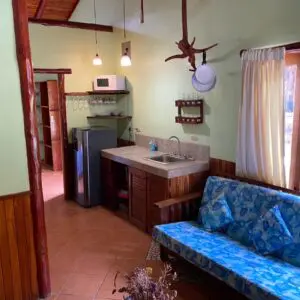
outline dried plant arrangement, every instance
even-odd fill
[[[137,268],[130,274],[125,276],[126,281],[126,285],[118,289],[116,287],[116,282],[120,272],[117,273],[114,280],[114,287],[113,294],[118,293],[124,294],[124,300],[172,300],[176,299],[177,295],[177,291],[172,289],[172,284],[177,280],[177,275],[169,264],[165,264],[162,270],[161,276],[157,279],[152,278],[153,272],[152,268]]]

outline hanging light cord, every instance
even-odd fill
[[[95,25],[97,25],[97,20],[96,5],[96,0],[94,0],[94,15]],[[96,53],[98,53],[98,41],[97,30],[95,30],[95,35],[96,49]]]
[[[123,0],[123,12],[124,26],[124,39],[126,39],[126,5],[125,0]]]

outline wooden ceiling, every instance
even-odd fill
[[[27,0],[28,14],[29,18],[39,19],[60,20],[65,20],[63,21],[69,20],[77,6],[80,0]]]

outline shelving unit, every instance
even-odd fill
[[[91,119],[99,119],[110,120],[108,119],[115,120],[130,120],[133,118],[130,116],[109,116],[111,115],[103,116],[105,115],[101,116],[100,115],[98,116],[89,116],[86,118]]]
[[[40,147],[41,157],[45,165],[50,166],[54,171],[58,171],[62,170],[62,157],[61,136],[60,113],[59,107],[58,88],[58,83],[54,80],[44,82],[36,83],[37,92],[38,96],[37,106],[38,114],[38,122],[40,142]]]
[[[109,91],[95,91],[79,92],[75,92],[65,93],[66,96],[80,96],[97,95],[123,95],[130,94],[130,92],[126,90],[113,90]]]
[[[201,100],[197,99],[198,100],[177,100],[175,103],[178,108],[178,116],[175,117],[175,122],[181,124],[202,124],[204,121],[204,102],[201,98]],[[199,116],[195,117],[190,117],[182,116],[182,109],[185,108],[199,108],[200,112]]]

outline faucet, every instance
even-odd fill
[[[169,142],[170,141],[173,139],[177,140],[178,144],[178,155],[181,156],[181,144],[180,139],[176,136],[172,136],[169,138]]]

